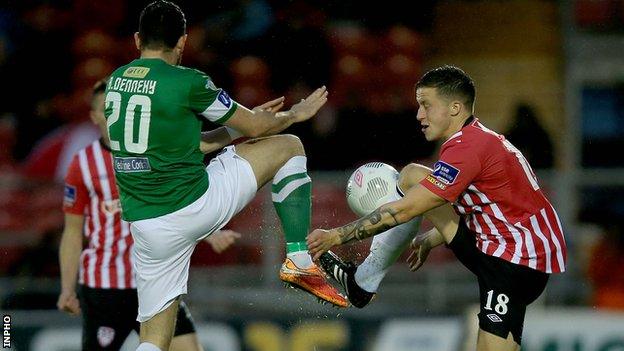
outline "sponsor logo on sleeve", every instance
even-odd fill
[[[447,163],[443,161],[439,161],[435,163],[434,168],[432,175],[444,184],[449,185],[453,184],[457,178],[460,172],[460,170]]]
[[[143,78],[147,75],[150,70],[150,68],[144,67],[129,67],[124,71],[123,75],[124,77],[135,78]]]
[[[218,95],[217,97],[220,102],[226,107],[228,108],[231,106],[232,100],[224,90],[221,90]]]
[[[431,175],[427,175],[426,180],[431,183],[435,186],[442,190],[446,190],[447,186]]]
[[[64,204],[67,206],[72,206],[74,203],[76,199],[76,189],[75,187],[68,184],[65,184],[64,191]]]

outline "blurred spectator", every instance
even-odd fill
[[[552,143],[548,134],[541,125],[534,110],[530,105],[521,103],[516,106],[511,128],[505,135],[512,144],[522,152],[525,157],[534,168],[552,168],[553,164],[553,150]]]
[[[619,222],[616,224],[609,224],[605,226],[605,234],[595,247],[591,256],[588,268],[588,277],[594,287],[594,291],[591,302],[592,306],[599,308],[619,310],[624,311],[624,222]]]
[[[95,140],[100,136],[98,129],[90,122],[85,121],[81,123],[64,126],[54,130],[37,143],[22,165],[22,169],[25,176],[42,180],[47,180],[61,182],[64,178],[68,167],[74,154]]]

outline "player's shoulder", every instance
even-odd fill
[[[176,70],[182,74],[192,77],[200,78],[203,79],[210,78],[206,73],[198,69],[184,66],[177,65],[179,66],[171,66]]]
[[[475,119],[468,125],[461,130],[462,134],[462,141],[476,145],[483,145],[485,146],[490,145],[493,143],[500,143],[500,141],[504,139],[504,136],[488,128],[482,123],[477,119]]]
[[[202,71],[198,69],[182,66],[174,66],[177,71],[183,76],[185,80],[191,83],[192,88],[196,89],[201,88],[210,88],[213,90],[217,90],[217,88],[212,81],[209,75]]]
[[[164,64],[160,65],[155,65],[151,63],[146,66],[146,64],[140,60],[134,60],[114,70],[111,76],[118,76],[132,78],[141,78],[150,73],[156,71],[158,75],[167,74],[172,74],[186,76],[206,76],[206,74],[199,70],[179,65]]]
[[[93,153],[93,149],[101,142],[98,140],[96,140],[76,151],[72,158],[77,160],[81,157],[86,157],[89,153]]]
[[[81,159],[82,159],[88,162],[88,153],[94,148],[94,143],[92,143],[76,151],[72,157],[71,161],[68,168],[67,175],[68,177],[74,174],[81,172]]]
[[[454,152],[460,152],[464,151],[471,154],[478,154],[482,151],[486,151],[493,146],[493,143],[500,144],[502,136],[487,128],[475,118],[474,120],[453,135],[442,144],[442,151],[448,152],[452,150]]]

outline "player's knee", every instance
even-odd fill
[[[400,173],[399,180],[399,187],[405,191],[415,185],[419,183],[429,174],[430,174],[432,170],[425,166],[418,164],[414,163],[410,163],[403,168]]]
[[[281,150],[287,152],[289,157],[298,156],[304,156],[305,152],[304,147],[301,141],[297,136],[290,134],[286,134],[282,135],[275,136],[280,139],[280,144],[282,144]]]

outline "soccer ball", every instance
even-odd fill
[[[398,195],[396,190],[399,177],[399,172],[394,168],[387,164],[379,162],[371,162],[363,165],[356,169],[348,180],[346,191],[347,202],[352,211],[359,216],[365,216],[384,204],[398,199]]]

